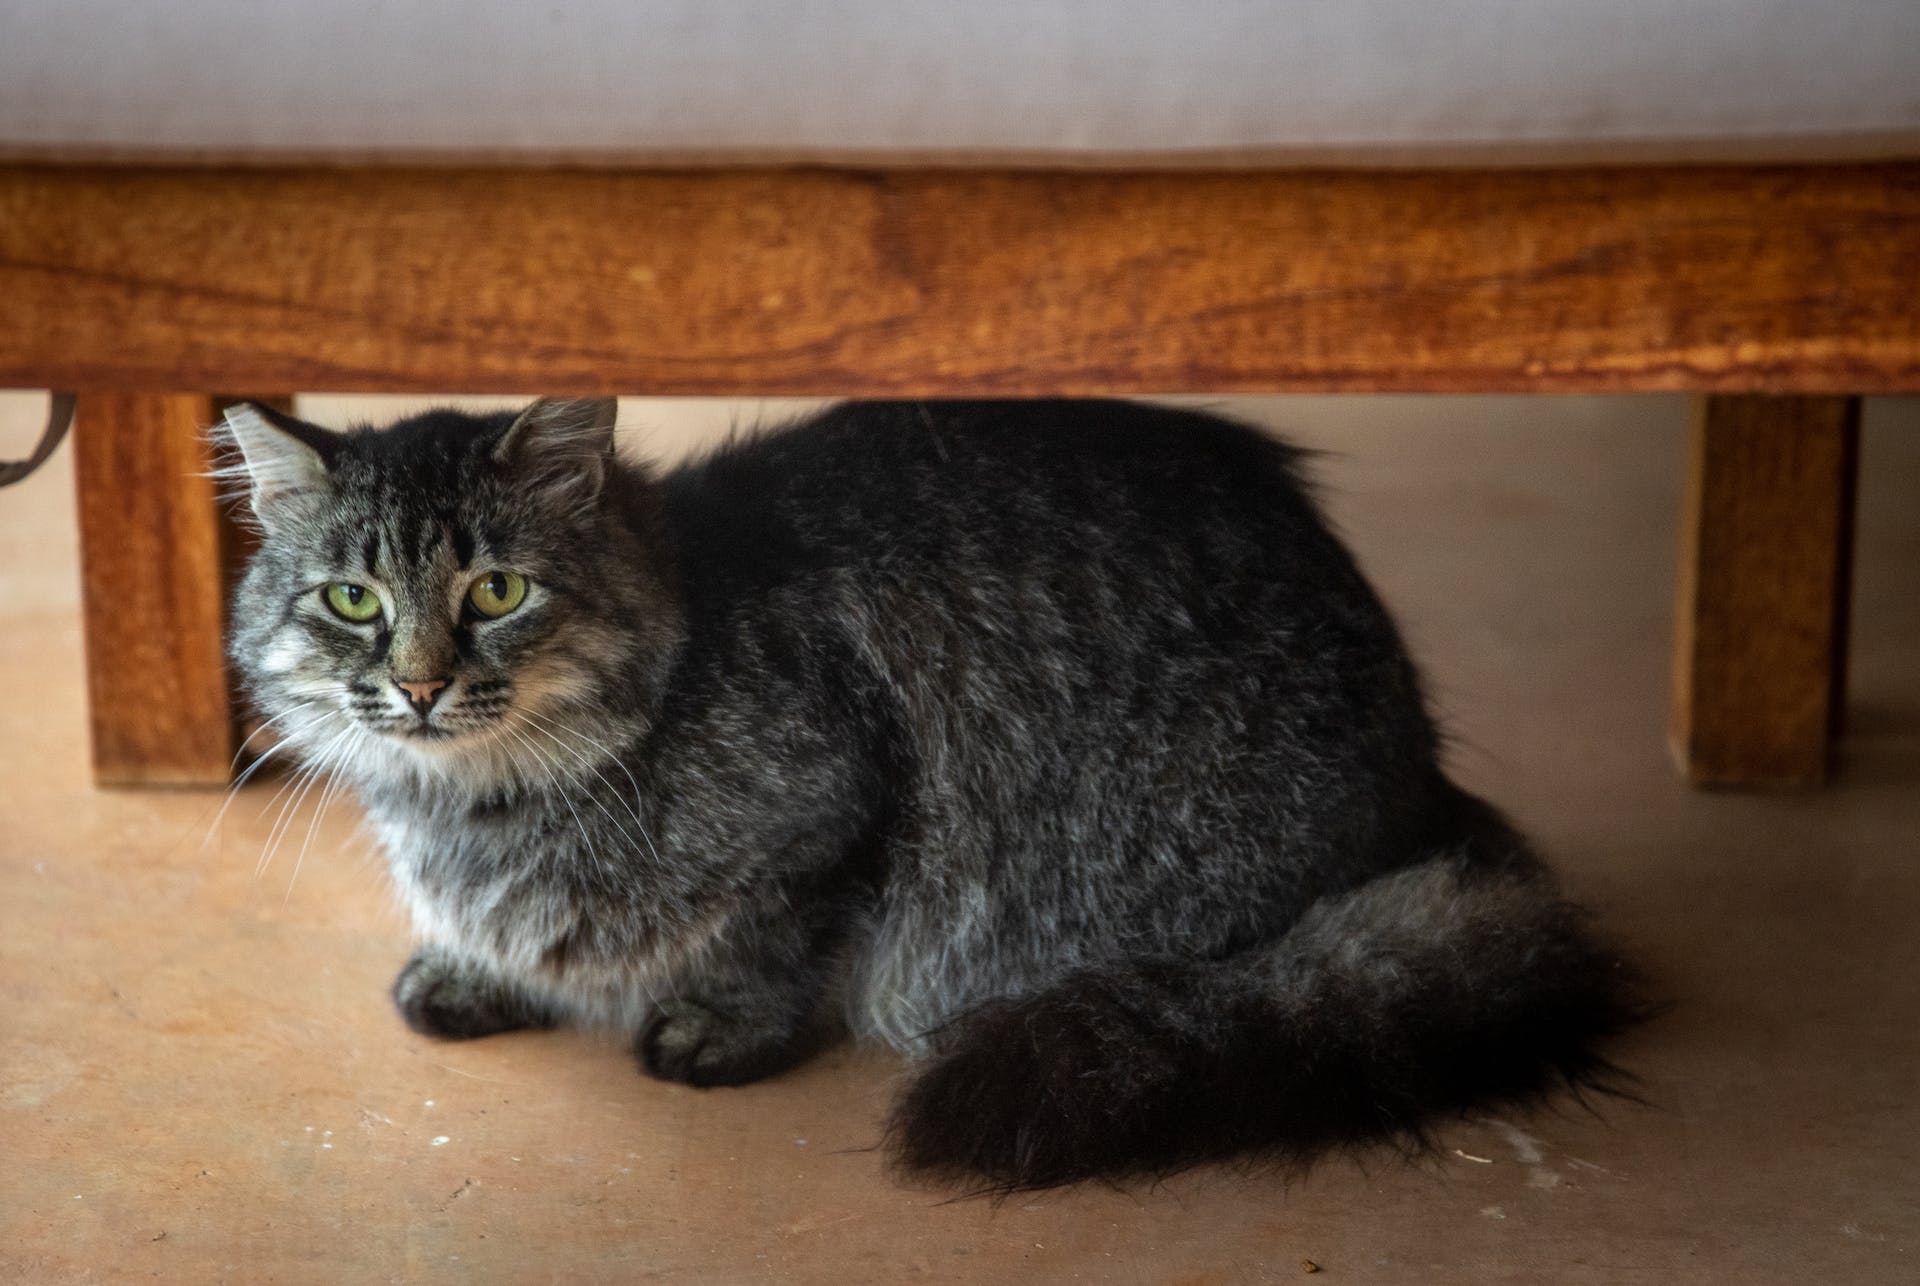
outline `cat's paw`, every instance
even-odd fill
[[[396,978],[390,994],[406,1024],[420,1034],[446,1039],[470,1039],[517,1029],[550,1026],[552,1017],[506,982],[444,953],[429,949],[417,953]]]
[[[644,1070],[656,1078],[701,1087],[743,1084],[770,1076],[793,1064],[805,1053],[791,1037],[770,1039],[764,1030],[693,1002],[679,1001],[661,1005],[639,1036],[634,1049]]]

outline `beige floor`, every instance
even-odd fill
[[[277,807],[273,785],[242,791],[217,830],[208,793],[98,793],[87,782],[68,455],[0,498],[0,1005],[0,1280],[217,1282],[1040,1281],[1221,1283],[1299,1278],[1361,1282],[1920,1282],[1920,638],[1920,403],[1875,403],[1870,412],[1859,565],[1854,729],[1838,784],[1821,794],[1758,798],[1690,793],[1676,782],[1662,750],[1665,654],[1683,407],[1677,400],[1361,399],[1272,400],[1258,409],[1339,454],[1321,464],[1329,504],[1405,621],[1454,736],[1459,774],[1512,809],[1658,977],[1678,1007],[1626,1050],[1654,1106],[1567,1111],[1452,1127],[1429,1163],[1334,1162],[1297,1185],[1212,1171],[1144,1191],[1076,1190],[988,1205],[898,1185],[868,1148],[897,1065],[885,1054],[840,1050],[771,1085],[703,1093],[639,1078],[620,1046],[564,1033],[438,1046],[403,1030],[383,994],[408,940],[344,801],[319,818],[300,800],[259,872]],[[0,456],[22,454],[35,401],[0,398]],[[632,405],[626,420],[688,422],[689,409]]]

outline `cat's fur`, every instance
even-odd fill
[[[648,1072],[700,1086],[775,1075],[843,1028],[924,1060],[890,1125],[897,1156],[914,1168],[1009,1188],[1151,1173],[1236,1154],[1304,1162],[1334,1144],[1416,1135],[1437,1116],[1530,1097],[1607,1071],[1596,1045],[1639,1014],[1632,982],[1511,827],[1444,777],[1416,676],[1391,621],[1302,486],[1295,452],[1247,428],[1201,414],[1120,402],[846,404],[658,476],[614,454],[611,402],[539,402],[518,418],[438,412],[342,436],[254,407],[229,418],[265,537],[237,595],[233,652],[254,698],[298,751],[351,782],[367,808],[426,944],[394,985],[400,1011],[417,1030],[449,1037],[572,1021],[630,1032]],[[519,611],[487,623],[460,608],[467,585],[495,567],[524,573],[533,587]],[[378,625],[347,625],[319,601],[328,581],[367,584],[390,605]],[[394,682],[441,676],[454,680],[423,725]]]

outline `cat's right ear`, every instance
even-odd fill
[[[574,399],[544,398],[532,403],[516,417],[492,448],[493,460],[513,470],[525,485],[540,493],[567,499],[592,501],[604,483],[615,449],[615,425],[619,407],[614,397]]]
[[[337,445],[338,435],[257,403],[240,401],[227,409],[219,431],[239,454],[239,460],[217,471],[221,478],[244,484],[253,513],[262,526],[271,530],[293,514],[303,510],[331,488],[328,470]]]

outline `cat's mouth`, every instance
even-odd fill
[[[437,750],[455,743],[469,743],[485,736],[493,719],[461,717],[446,722],[413,720],[385,725],[376,729],[380,734],[395,741],[424,750],[431,748]]]
[[[443,743],[457,739],[466,729],[451,728],[439,723],[410,718],[406,719],[390,718],[371,720],[362,718],[362,724],[375,736],[392,741],[420,745]]]

